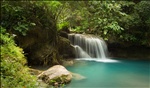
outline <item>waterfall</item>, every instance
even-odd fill
[[[100,39],[100,38],[93,35],[83,34],[69,34],[68,37],[72,44],[73,44],[76,51],[76,58],[80,59],[81,61],[82,59],[86,60],[84,59],[89,60],[93,60],[107,62],[116,62],[116,60],[112,60],[107,58],[108,56],[107,46],[104,40]]]

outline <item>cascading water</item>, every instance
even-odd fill
[[[87,60],[94,60],[104,62],[116,62],[116,60],[112,60],[107,58],[108,55],[107,50],[107,46],[103,40],[97,37],[92,35],[78,34],[70,34],[68,35],[69,39],[74,46],[76,51],[76,58],[80,59],[78,60],[84,60],[82,59]]]

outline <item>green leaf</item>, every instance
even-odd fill
[[[30,23],[31,26],[35,26],[37,24],[33,23]]]

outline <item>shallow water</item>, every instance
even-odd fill
[[[121,60],[118,62],[114,62],[112,63],[91,61],[83,60],[79,60],[72,66],[67,66],[66,68],[70,71],[74,73],[77,73],[86,77],[86,78],[81,80],[77,80],[73,79],[70,84],[66,85],[66,87],[64,88],[150,88],[150,62],[148,61],[133,61]]]

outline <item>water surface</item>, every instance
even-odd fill
[[[70,84],[67,85],[66,88],[150,88],[150,62],[146,61],[132,61],[122,60],[118,62],[108,63],[110,62],[101,62],[91,61],[83,60],[79,60],[72,66],[67,66],[66,68],[70,71],[76,73],[77,73],[86,77],[86,78],[81,80],[77,80],[73,79]]]

